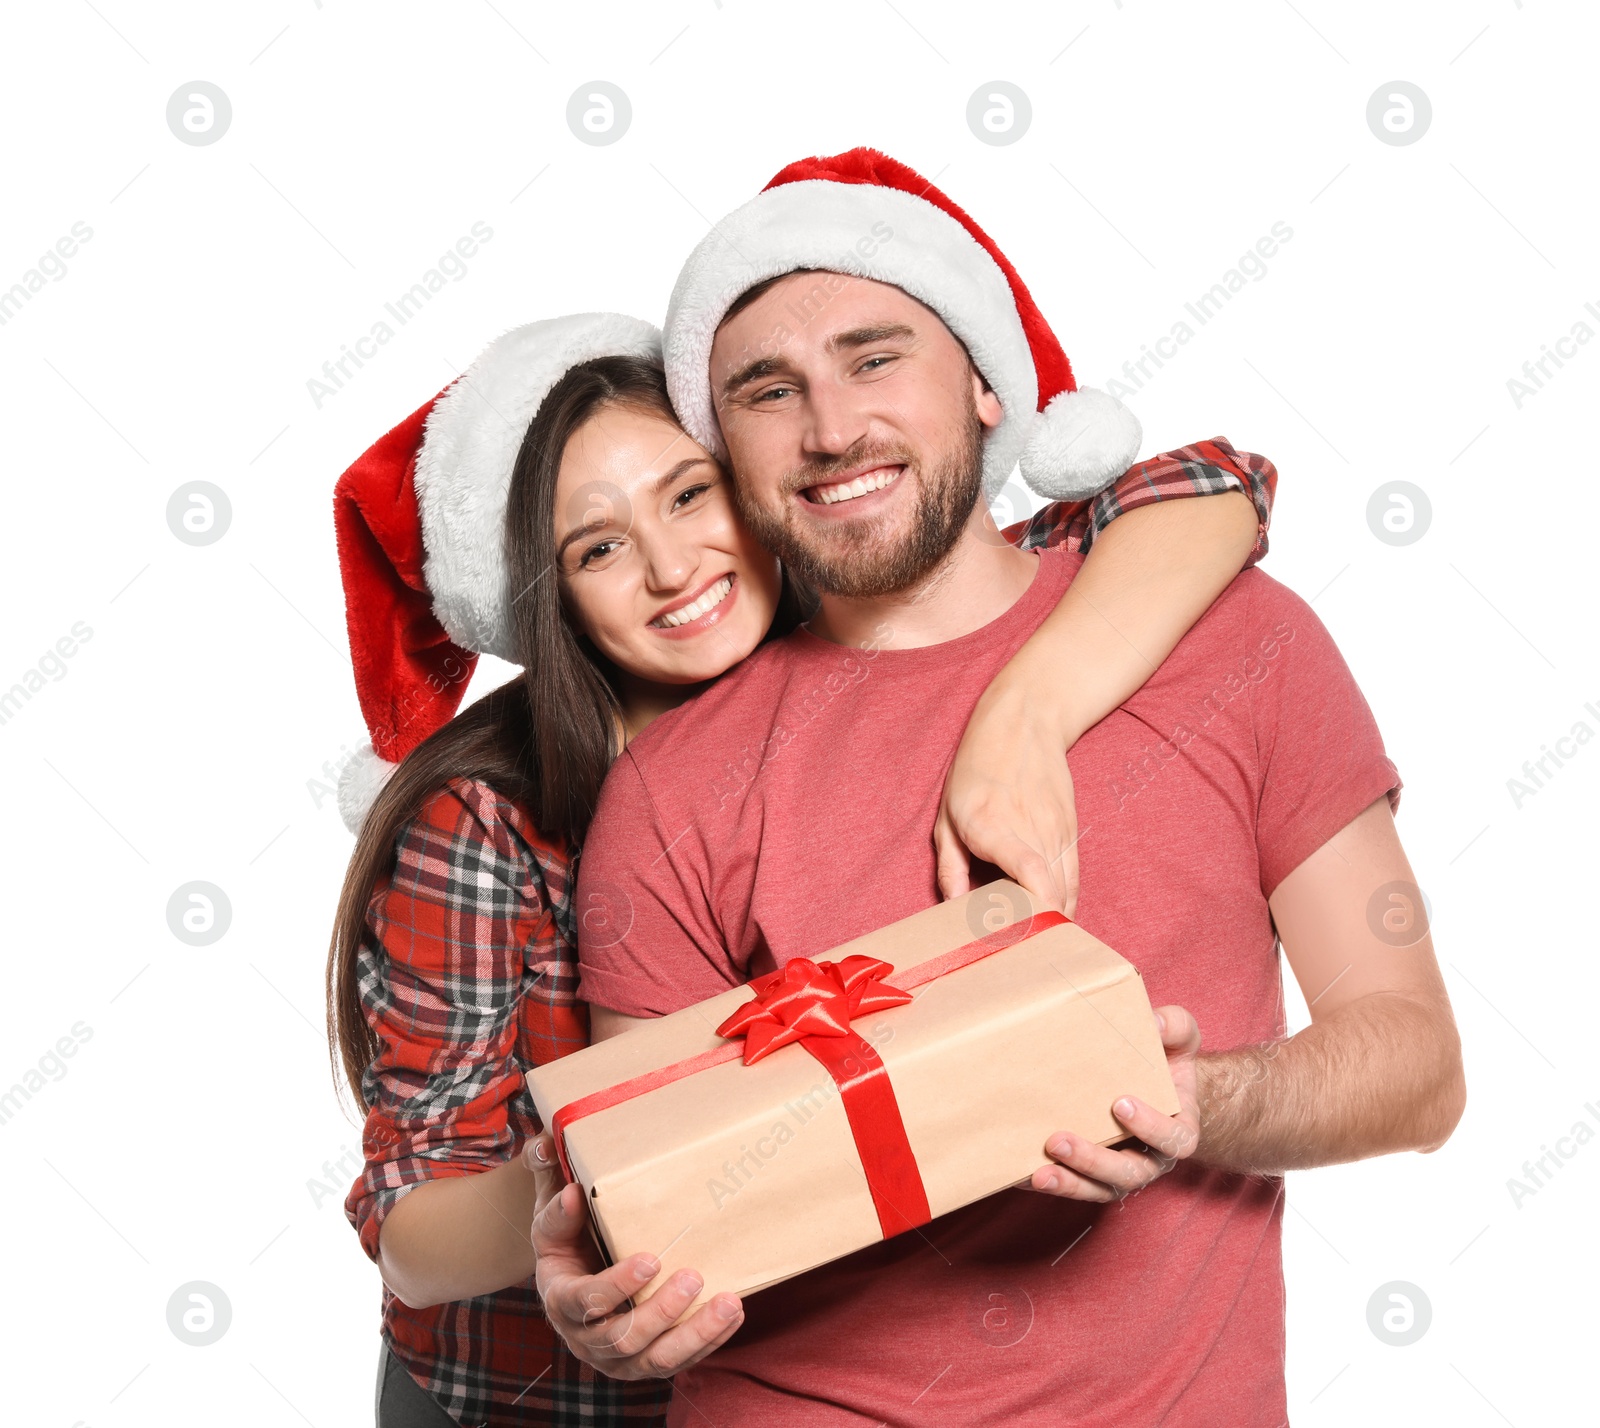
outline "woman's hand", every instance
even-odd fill
[[[524,1167],[533,1174],[535,1186],[534,1219],[538,1217],[548,1203],[561,1191],[564,1181],[555,1152],[554,1138],[547,1132],[542,1132],[526,1142],[521,1150],[521,1160]]]
[[[532,1238],[537,1254],[536,1282],[548,1320],[578,1358],[610,1377],[623,1380],[668,1377],[699,1361],[726,1341],[744,1321],[741,1300],[730,1294],[719,1294],[679,1325],[678,1321],[704,1284],[693,1270],[679,1270],[649,1299],[636,1307],[632,1301],[659,1272],[661,1263],[649,1255],[634,1255],[609,1268],[601,1269],[585,1227],[582,1189],[570,1184],[548,1199],[533,1223]]]
[[[1058,605],[997,675],[974,711],[951,767],[934,831],[939,886],[947,899],[971,890],[971,861],[985,860],[1026,888],[1038,903],[1074,917],[1079,888],[1077,815],[1065,754],[1080,737],[1137,691],[1239,571],[1257,541],[1257,515],[1251,499],[1240,491],[1212,496],[1162,501],[1125,512],[1102,530]]]
[[[934,830],[939,887],[947,900],[971,890],[971,863],[977,859],[991,864],[1028,890],[1038,907],[1074,916],[1078,894],[1077,819],[1073,785],[1065,754],[1073,740],[1048,700],[1032,697],[1008,668],[984,694],[973,713],[949,771]]]

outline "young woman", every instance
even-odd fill
[[[677,425],[648,330],[584,317],[534,325],[503,337],[447,392],[381,441],[342,478],[337,506],[356,678],[376,746],[399,761],[363,817],[341,897],[328,968],[329,1025],[336,1057],[366,1113],[365,1169],[346,1210],[385,1279],[379,1425],[652,1422],[664,1411],[668,1384],[612,1382],[575,1359],[541,1317],[528,1232],[546,1167],[532,1156],[539,1129],[522,1071],[585,1045],[589,1028],[576,988],[575,860],[607,769],[628,738],[805,615],[805,600],[738,520],[727,473]],[[1058,905],[1075,896],[1071,794],[1062,751],[1137,688],[1245,562],[1261,552],[1276,472],[1218,440],[1141,464],[1092,501],[1055,505],[1004,534],[1023,546],[1094,545],[1071,591],[979,704],[953,768],[940,821],[941,879],[949,893],[965,884],[965,854],[991,861]],[[524,674],[450,719],[472,663],[468,650],[488,650],[520,663]],[[1168,499],[1234,491],[1213,502]],[[1041,790],[1023,809],[1016,787]]]

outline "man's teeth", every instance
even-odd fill
[[[685,624],[705,614],[721,602],[731,592],[732,576],[725,576],[690,604],[660,616],[652,623],[659,627],[670,628]]]
[[[885,487],[897,479],[900,473],[900,467],[879,469],[856,478],[851,482],[830,486],[814,487],[813,498],[818,504],[831,504],[850,500]]]

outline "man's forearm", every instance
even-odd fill
[[[1198,1057],[1200,1133],[1197,1161],[1239,1173],[1270,1174],[1350,1161],[1401,1150],[1431,1151],[1443,1143],[1459,1119],[1465,1100],[1458,1036],[1449,1015],[1395,993],[1376,993],[1353,1002],[1285,1040]]]

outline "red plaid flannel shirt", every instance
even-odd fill
[[[522,1073],[588,1044],[588,1011],[577,999],[574,855],[540,835],[530,814],[481,782],[457,780],[444,787],[398,837],[396,869],[373,893],[358,961],[361,1001],[382,1048],[363,1078],[369,1110],[364,1135],[365,1168],[345,1204],[367,1253],[375,1258],[383,1219],[405,1192],[426,1180],[477,1173],[510,1158],[540,1127]],[[661,1420],[671,1385],[611,1381],[574,1358],[548,1326],[531,1281],[479,1298],[414,1311],[385,1289],[382,1336],[416,1379],[463,1425],[593,1424]],[[1216,439],[1155,456],[1088,501],[1052,504],[1004,532],[1019,547],[1085,549],[1116,516],[1151,502],[1236,489],[1248,492],[1258,511],[1258,537],[1251,563],[1263,556],[1277,476],[1271,462]]]

